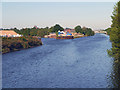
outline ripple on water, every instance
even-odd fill
[[[33,48],[14,52],[6,54],[3,55],[3,88],[106,88],[106,87],[111,85],[110,76],[111,71],[112,73],[112,64],[113,64],[112,60],[107,54],[106,50],[111,48],[111,43],[109,42],[109,38],[107,35],[101,34],[97,34],[94,36],[78,38],[71,40],[66,40],[46,39],[42,38],[43,45],[38,47]]]

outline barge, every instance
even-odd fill
[[[57,36],[56,39],[74,39],[74,36]]]

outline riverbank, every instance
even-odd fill
[[[30,37],[2,37],[2,54],[9,53],[9,52],[18,51],[24,49],[30,48],[42,45],[42,42],[40,38],[37,38],[29,36]]]

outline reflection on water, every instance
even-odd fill
[[[73,39],[69,40],[64,40],[48,39],[42,38],[43,46],[41,46],[29,49],[14,52],[8,53],[3,55],[3,72],[2,70],[3,76],[3,88],[99,88],[114,87],[114,83],[117,82],[110,78],[113,68],[113,62],[112,58],[108,56],[107,52],[108,51],[106,50],[111,48],[111,44],[109,40],[109,36],[108,36],[104,34],[97,34],[94,36],[86,37]]]

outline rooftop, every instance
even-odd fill
[[[16,31],[10,30],[1,30],[0,33],[0,35],[17,35],[19,33],[14,32]]]

